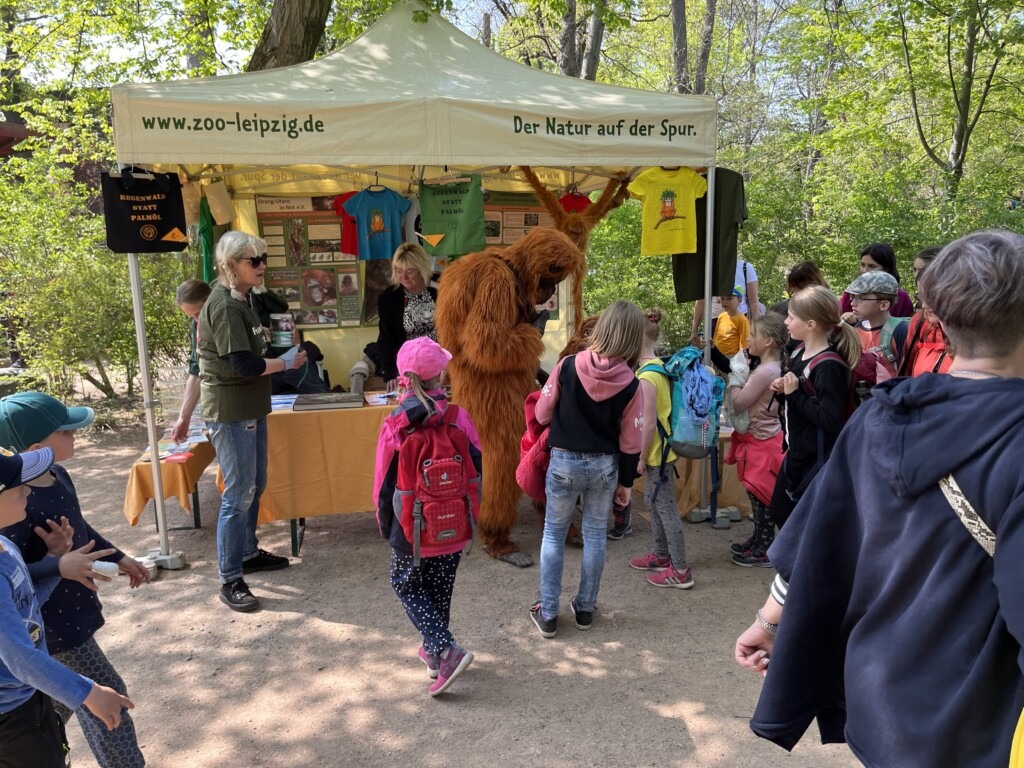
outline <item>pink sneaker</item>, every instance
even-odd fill
[[[421,645],[418,651],[419,658],[427,666],[427,673],[430,678],[434,679],[438,678],[440,662],[438,655],[427,652],[423,646]]]
[[[647,577],[647,582],[656,587],[661,587],[681,589],[689,589],[693,587],[695,583],[689,566],[681,571],[677,571],[671,564],[659,573],[653,574]]]
[[[457,645],[451,645],[447,657],[441,656],[439,660],[439,673],[437,679],[429,688],[430,696],[436,696],[447,690],[457,677],[470,665],[474,658],[473,654]]]
[[[635,557],[630,560],[630,566],[635,569],[640,570],[646,570],[661,571],[671,566],[670,557],[660,558],[653,553]]]

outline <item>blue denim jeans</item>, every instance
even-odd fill
[[[242,562],[257,555],[258,549],[256,530],[260,498],[266,485],[267,463],[267,431],[266,418],[261,419],[224,423],[207,422],[224,480],[224,488],[217,529],[217,543],[220,580],[224,585],[243,576]]]
[[[563,573],[565,538],[575,510],[577,497],[582,497],[583,509],[582,523],[583,549],[580,581],[576,605],[580,611],[594,611],[605,561],[607,524],[614,493],[618,483],[618,454],[581,453],[554,448],[551,452],[545,487],[546,497],[545,520],[540,558],[542,616],[548,620],[558,615]]]

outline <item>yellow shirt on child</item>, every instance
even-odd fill
[[[747,349],[749,345],[750,327],[748,318],[743,313],[731,317],[727,312],[723,312],[718,318],[713,339],[713,343],[718,350],[729,358],[743,349]]]
[[[644,365],[651,365],[655,370],[642,371],[636,376],[642,381],[646,381],[654,386],[656,394],[656,411],[658,421],[671,436],[672,427],[670,423],[671,407],[671,390],[668,376],[660,371],[664,371],[663,363],[657,360]],[[649,467],[660,467],[664,443],[660,431],[655,425],[654,436],[644,460],[645,465]],[[670,447],[665,463],[672,463],[679,457]]]

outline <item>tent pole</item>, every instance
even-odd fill
[[[159,550],[151,550],[143,560],[167,569],[181,569],[185,563],[183,553],[171,553],[166,523],[162,477],[152,380],[150,373],[150,360],[146,338],[145,324],[138,254],[129,252],[128,257],[129,273],[137,344],[142,382],[144,403],[150,450],[150,463],[153,476],[154,497],[160,546]]]
[[[704,298],[704,326],[705,331],[704,350],[704,365],[712,366],[711,357],[711,324],[713,285],[712,273],[714,264],[714,222],[716,167],[713,165],[708,168],[707,175],[705,239]],[[709,510],[708,468],[710,460],[715,460],[714,456],[701,460],[700,475],[700,510]],[[711,509],[710,513],[713,523],[715,520],[715,510]]]

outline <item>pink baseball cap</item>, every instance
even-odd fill
[[[453,357],[450,353],[429,337],[424,336],[405,342],[400,349],[397,356],[397,366],[400,376],[410,373],[414,373],[424,382],[439,376]]]

